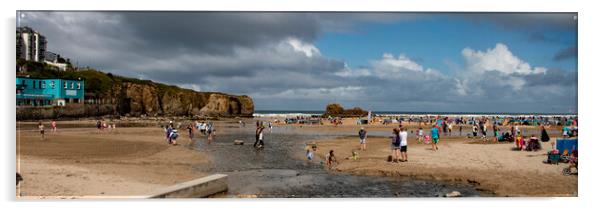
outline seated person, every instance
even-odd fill
[[[573,168],[577,169],[578,167],[578,161],[577,150],[573,150],[571,156],[570,161],[569,159],[569,164],[570,164],[568,168],[570,174],[571,172],[572,174],[571,169]]]
[[[537,151],[541,149],[541,144],[540,146],[539,139],[533,135],[532,135],[528,142],[527,149],[529,151]]]

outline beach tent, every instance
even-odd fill
[[[557,139],[556,142],[556,149],[560,151],[561,154],[566,155],[571,155],[571,154],[573,150],[578,150],[577,147],[578,149],[577,139]]]

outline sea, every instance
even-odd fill
[[[501,112],[432,112],[410,111],[371,111],[372,116],[440,116],[451,116],[455,117],[460,116],[464,117],[485,116],[513,117],[528,117],[532,116],[551,117],[577,117],[577,113],[523,113]],[[311,110],[256,110],[253,116],[256,117],[285,117],[306,116],[304,117],[318,116],[322,115],[325,111]]]

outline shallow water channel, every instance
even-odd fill
[[[218,127],[218,134],[212,143],[208,145],[205,136],[199,136],[191,148],[206,152],[210,155],[213,161],[213,165],[200,165],[195,168],[201,171],[213,173],[223,173],[228,175],[228,193],[221,196],[228,197],[251,195],[259,197],[297,198],[324,197],[437,197],[453,191],[459,191],[464,196],[492,196],[488,193],[476,190],[474,186],[430,180],[419,180],[407,178],[392,177],[360,176],[325,170],[319,161],[309,162],[302,159],[304,155],[304,141],[325,137],[325,135],[315,134],[303,134],[291,127],[277,127],[270,133],[269,128],[265,133],[265,149],[257,151],[253,146],[254,140],[254,125],[241,128],[237,126],[229,125],[225,127]],[[233,140],[245,140],[245,145],[234,145]],[[228,131],[220,133],[219,129]]]

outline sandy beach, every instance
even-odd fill
[[[197,167],[203,167],[209,165],[211,161],[207,156],[186,147],[187,139],[183,139],[181,146],[168,146],[162,136],[162,129],[155,127],[135,128],[119,128],[113,133],[100,133],[94,128],[59,128],[58,132],[54,134],[47,130],[47,139],[42,142],[38,131],[30,129],[17,130],[17,171],[23,175],[24,180],[17,189],[17,197],[22,198],[80,198],[84,197],[103,198],[140,196],[145,195],[167,186],[205,176],[206,174],[193,169]]]
[[[377,126],[365,126],[368,132],[367,151],[359,151],[360,160],[349,160],[344,158],[351,156],[352,151],[359,149],[359,137],[352,137],[332,138],[315,141],[319,148],[318,156],[323,160],[328,150],[334,150],[339,163],[334,170],[360,175],[381,176],[397,176],[450,181],[474,184],[479,189],[493,192],[498,196],[577,196],[578,176],[564,176],[561,170],[569,164],[552,165],[542,163],[546,158],[546,152],[552,149],[551,142],[555,141],[554,136],[550,142],[542,143],[543,149],[537,152],[519,151],[513,151],[514,144],[508,143],[484,143],[480,140],[476,140],[463,137],[450,137],[442,136],[439,146],[439,151],[432,151],[431,145],[419,144],[415,138],[408,138],[408,162],[400,163],[390,163],[385,160],[391,154],[390,145],[390,139],[385,137],[370,137],[370,132],[390,131],[394,126]],[[350,131],[359,130],[360,126],[348,126],[306,127],[313,132],[317,132],[322,129],[327,130],[337,129]]]
[[[185,129],[181,129],[181,136],[176,147],[166,143],[158,121],[121,121],[116,131],[99,133],[93,126],[94,121],[62,121],[56,134],[47,129],[47,139],[42,142],[33,122],[19,122],[17,130],[17,171],[23,175],[24,180],[17,189],[17,198],[122,198],[142,196],[171,185],[202,177],[215,172],[226,173],[234,178],[230,183],[233,197],[239,194],[260,194],[266,190],[274,193],[276,189],[283,192],[282,196],[287,196],[287,186],[295,187],[290,193],[308,188],[321,192],[322,188],[333,184],[327,174],[316,176],[313,168],[320,168],[319,163],[330,149],[334,150],[340,163],[334,168],[334,172],[361,176],[356,178],[333,174],[336,180],[361,180],[365,177],[378,176],[461,184],[469,186],[488,195],[492,193],[496,196],[577,196],[578,176],[564,176],[561,170],[569,164],[550,165],[542,163],[552,146],[550,142],[542,143],[543,149],[537,152],[513,151],[513,143],[488,143],[464,137],[470,129],[465,125],[463,136],[442,136],[438,152],[431,151],[431,145],[419,144],[410,133],[408,151],[409,161],[402,163],[390,163],[385,160],[391,154],[389,134],[397,124],[384,125],[380,124],[356,125],[354,119],[345,119],[343,125],[335,126],[327,123],[323,125],[275,124],[274,131],[266,134],[268,148],[263,155],[252,150],[254,124],[256,120],[274,121],[270,119],[245,119],[247,126],[243,127],[237,123],[238,119],[215,121],[218,131],[215,144],[200,146],[206,140],[197,131],[196,138],[190,145]],[[368,130],[367,150],[359,152],[360,160],[346,160],[352,151],[360,148],[357,132],[361,126]],[[306,162],[303,151],[299,146],[305,142],[316,142],[319,148],[314,161]],[[251,143],[244,146],[232,145],[233,139],[242,139]],[[521,130],[537,134],[537,127],[523,126]],[[286,182],[274,182],[264,177],[285,177]],[[557,127],[549,127],[553,142],[557,136]],[[404,124],[413,131],[420,126],[413,124]],[[390,181],[382,180],[377,183],[385,188]],[[296,182],[300,173],[306,182]],[[262,184],[251,184],[253,179],[260,179]],[[419,189],[419,184],[414,183],[413,191]],[[282,162],[281,158],[297,159]],[[413,192],[406,188],[407,196]],[[311,196],[313,192],[308,191],[305,196]],[[314,163],[316,167],[303,166]],[[356,191],[355,187],[344,190]],[[261,189],[269,185],[271,189]],[[211,157],[217,157],[218,163]],[[362,181],[369,188],[368,182]]]

